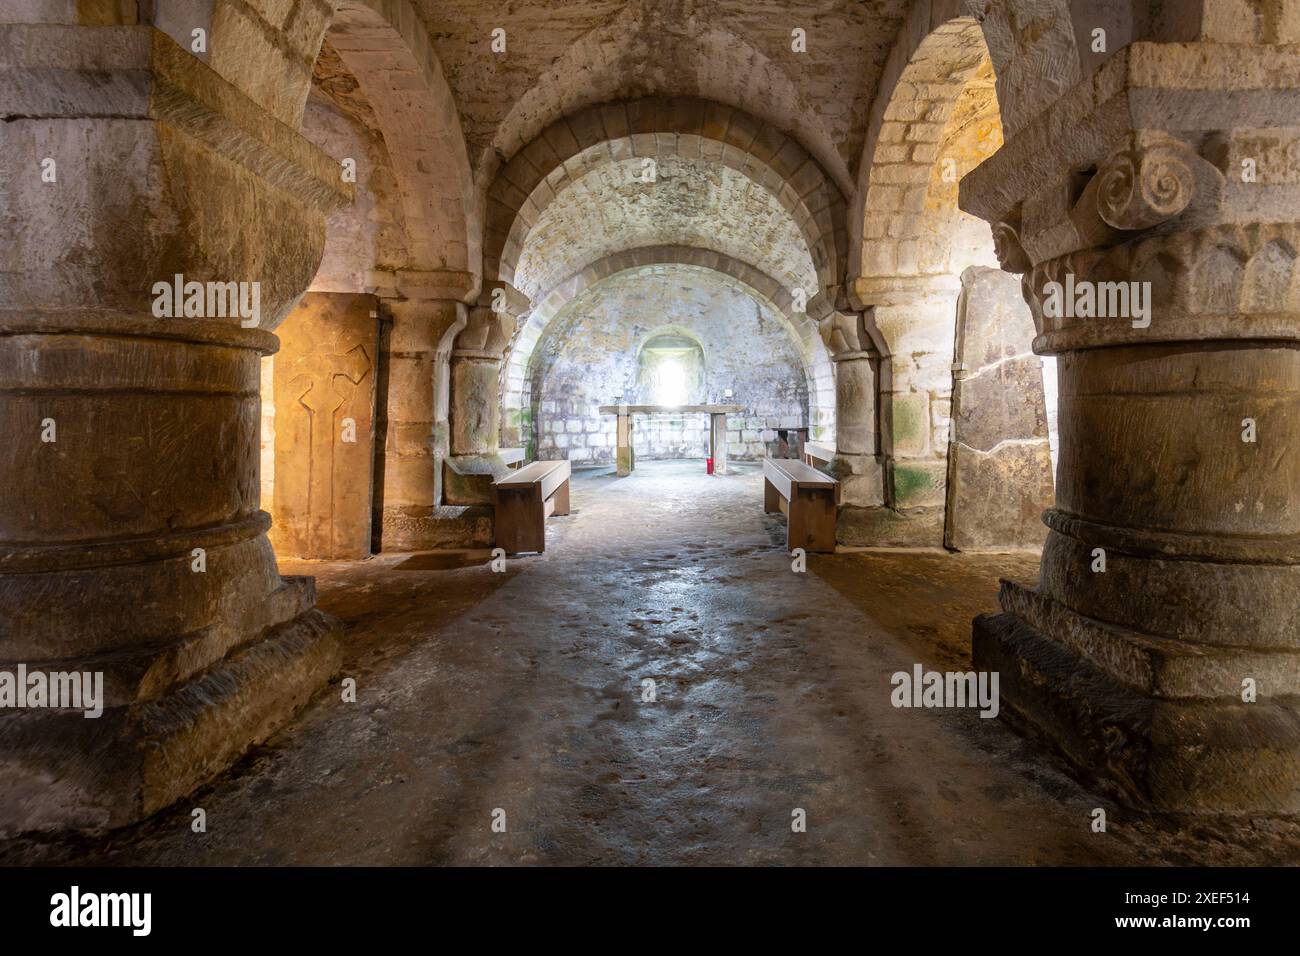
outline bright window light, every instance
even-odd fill
[[[687,392],[686,370],[678,359],[671,357],[664,357],[658,364],[655,392],[655,404],[674,406],[686,404]]]

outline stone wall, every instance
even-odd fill
[[[744,405],[747,413],[729,416],[728,453],[733,460],[761,458],[775,427],[807,425],[808,381],[794,341],[778,313],[723,275],[667,266],[650,273],[621,273],[592,286],[558,314],[537,346],[526,382],[524,441],[533,441],[538,459],[566,459],[581,463],[613,463],[615,454],[614,417],[598,413],[600,404],[654,402],[638,379],[640,346],[656,333],[668,329],[688,335],[700,343],[705,357],[702,389],[687,396],[688,403],[726,402]],[[635,452],[640,459],[705,457],[708,444],[707,415],[637,416]]]

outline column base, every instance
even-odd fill
[[[383,513],[382,552],[403,552],[490,547],[494,538],[494,509],[489,505],[458,506],[448,505],[429,507],[386,508]]]
[[[135,823],[194,792],[282,728],[338,671],[342,657],[341,624],[314,607],[314,587],[311,578],[285,578],[286,587],[300,598],[301,613],[269,628],[262,635],[162,695],[140,700],[157,665],[144,665],[144,656],[28,664],[28,670],[86,670],[104,672],[104,709],[100,718],[86,718],[81,711],[19,710],[0,715],[0,838],[41,831],[99,831]]]
[[[1147,811],[1180,815],[1300,815],[1300,695],[1270,695],[1269,689],[1300,687],[1300,652],[1217,647],[1144,635],[1082,616],[1032,589],[1003,581],[1000,600],[1005,613],[980,615],[973,624],[973,659],[976,670],[999,672],[1001,713],[1017,728],[1043,739],[1064,756],[1086,782],[1099,786],[1123,803]],[[1254,678],[1260,697],[1254,704],[1241,701],[1242,679]]]
[[[864,507],[840,505],[837,517],[837,542],[841,545],[855,547],[943,547],[944,513],[942,508],[930,509],[914,509],[902,512],[884,506]]]

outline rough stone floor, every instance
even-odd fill
[[[971,616],[994,607],[998,576],[1033,579],[1037,557],[875,552],[809,556],[808,573],[794,574],[783,546],[784,518],[761,514],[761,475],[751,464],[724,478],[703,475],[703,462],[646,462],[626,480],[605,472],[574,476],[572,515],[550,521],[546,554],[512,557],[504,574],[489,570],[487,553],[387,556],[362,563],[288,565],[282,570],[317,575],[321,605],[348,625],[344,675],[357,678],[359,702],[343,704],[337,684],[320,695],[300,719],[195,798],[138,827],[94,841],[14,844],[0,850],[4,862],[143,864],[1122,864],[1297,862],[1300,838],[1289,824],[1179,827],[1138,817],[1073,782],[1046,753],[975,711],[894,709],[889,675],[919,662],[934,670],[967,669]],[[1091,832],[1092,809],[1101,806],[1110,816],[1106,834]],[[206,809],[208,833],[191,832],[192,808]],[[657,681],[657,702],[640,702],[642,679]],[[807,811],[807,833],[791,832],[792,809]],[[506,833],[490,829],[495,808],[506,810]]]

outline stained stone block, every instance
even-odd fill
[[[956,443],[950,446],[948,526],[944,543],[949,547],[965,551],[990,551],[1041,546],[1048,532],[1042,520],[1043,509],[1052,499],[1050,450],[1046,440],[1029,443],[1000,444],[993,451],[984,452]]]
[[[893,394],[889,399],[893,455],[897,457],[914,458],[925,457],[930,452],[930,427],[929,394],[922,392]]]
[[[889,466],[889,476],[892,492],[891,500],[896,509],[903,510],[914,508],[943,506],[947,465],[943,460],[909,461],[892,461]]]
[[[281,349],[275,359],[276,445],[272,542],[281,554],[311,558],[361,558],[370,554],[374,454],[375,358],[378,349],[377,298],[367,295],[340,293],[307,293],[279,330]]]
[[[1047,532],[1039,516],[1052,504],[1054,489],[1041,361],[1029,351],[1035,333],[1032,317],[1014,277],[998,270],[974,266],[963,273],[957,320],[956,364],[949,443],[949,473],[945,545],[960,550],[1000,550],[1041,546]]]
[[[968,371],[954,390],[956,409],[953,418],[953,434],[964,446],[988,452],[1001,441],[1021,439],[1048,439],[1041,361],[1032,355],[998,362],[974,372]]]
[[[914,547],[940,547],[943,535],[943,512],[941,508],[921,509],[904,514],[887,507],[850,507],[839,508],[837,520],[837,542],[844,546]]]

